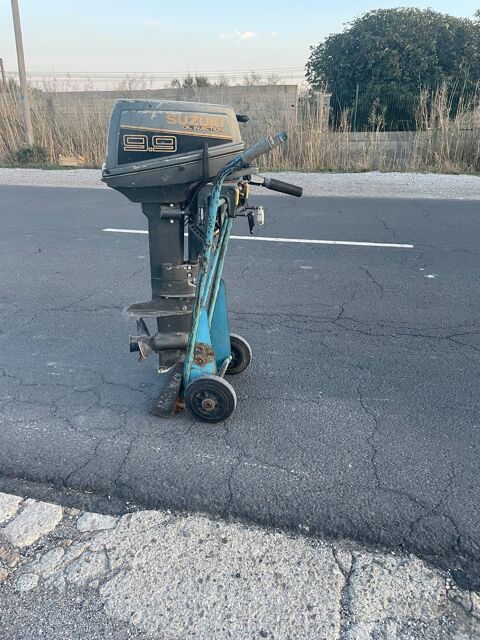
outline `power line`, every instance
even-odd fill
[[[141,75],[186,75],[221,74],[230,74],[270,72],[304,72],[304,67],[274,67],[270,68],[258,68],[254,69],[250,68],[240,69],[214,70],[195,70],[192,74],[192,71],[76,71],[54,70],[46,70],[30,71],[30,75],[47,75],[49,76],[57,74],[64,75],[87,75],[91,76],[98,75],[104,77],[110,76]],[[8,73],[16,74],[17,72],[13,71]]]
[[[221,78],[225,78],[226,84],[235,85],[244,84],[245,77],[249,77],[255,82],[255,76],[258,76],[258,84],[264,83],[269,76],[276,77],[276,84],[302,84],[305,80],[304,68],[300,67],[265,67],[254,69],[203,70],[187,71],[155,71],[151,72],[141,71],[60,71],[56,70],[44,71],[29,71],[28,80],[31,84],[40,88],[50,85],[50,90],[69,90],[73,91],[92,90],[108,90],[117,87],[123,83],[139,82],[144,84],[138,89],[156,89],[168,86],[174,80],[182,81],[190,75],[206,77],[213,85]],[[18,72],[9,72],[9,76],[18,77]],[[132,85],[132,89],[136,87]]]

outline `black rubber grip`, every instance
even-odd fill
[[[297,197],[301,197],[303,192],[303,188],[295,185],[271,178],[265,178],[264,185],[267,188],[271,190],[276,191]]]

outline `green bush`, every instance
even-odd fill
[[[44,147],[38,144],[34,144],[32,147],[23,147],[19,149],[10,151],[5,159],[7,164],[12,166],[29,167],[36,167],[48,165],[50,161],[47,151]]]

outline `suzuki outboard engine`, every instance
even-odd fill
[[[159,354],[159,366],[162,370],[175,364],[186,347],[190,325],[198,263],[198,255],[203,243],[200,227],[190,229],[193,241],[189,242],[188,259],[185,253],[185,218],[200,186],[209,182],[225,164],[244,149],[235,112],[231,107],[185,102],[163,102],[140,100],[118,100],[112,112],[108,132],[107,155],[102,178],[107,185],[122,193],[132,201],[142,203],[142,211],[148,219],[152,300],[131,305],[126,312],[134,318],[156,318],[158,333],[150,340],[131,338],[130,347],[144,357],[154,350]]]
[[[141,203],[142,211],[148,219],[152,299],[130,305],[126,312],[137,320],[137,335],[130,337],[130,350],[138,352],[141,359],[154,352],[159,355],[159,372],[169,372],[153,410],[158,415],[171,415],[184,405],[187,386],[203,372],[227,385],[228,393],[223,389],[211,398],[202,391],[200,404],[188,407],[198,418],[213,422],[227,418],[236,403],[224,400],[234,390],[223,378],[224,373],[236,373],[248,366],[251,353],[248,343],[239,337],[229,336],[224,283],[221,277],[224,256],[233,219],[236,215],[247,215],[251,229],[256,212],[261,223],[264,211],[248,205],[248,183],[252,181],[252,160],[287,139],[285,134],[266,138],[247,150],[241,138],[238,123],[249,119],[238,115],[228,106],[194,103],[145,100],[118,100],[113,108],[109,126],[106,162],[103,168],[102,180],[134,202]],[[295,195],[301,195],[301,188],[278,181],[255,176],[263,186]],[[200,342],[197,335],[203,306],[208,308],[207,337]],[[218,338],[218,323],[227,331],[227,341]],[[155,332],[151,335],[146,322],[155,320]],[[200,281],[202,300],[195,294]],[[217,326],[215,337],[211,324]]]

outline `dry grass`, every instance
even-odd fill
[[[461,173],[480,173],[480,95],[460,99],[457,107],[452,110],[451,95],[446,85],[434,92],[421,92],[418,102],[415,131],[384,132],[383,117],[373,113],[368,131],[355,133],[351,131],[351,113],[343,111],[338,130],[326,128],[308,106],[300,123],[286,122],[286,128],[289,135],[288,149],[279,148],[266,160],[268,169],[294,169],[308,171],[399,171]]]
[[[476,94],[470,98],[460,97],[452,116],[452,97],[449,88],[445,85],[431,95],[426,91],[422,92],[419,99],[416,117],[418,130],[412,162],[416,166],[436,167],[440,170],[447,172],[480,172],[480,95],[477,88]]]
[[[32,119],[35,136],[35,142],[46,150],[48,158],[53,165],[57,164],[60,155],[71,156],[82,156],[87,166],[98,167],[102,163],[105,150],[105,137],[109,114],[100,108],[77,109],[71,114],[65,113],[58,115],[51,102],[40,94],[36,92],[31,95],[31,105]],[[25,146],[24,137],[23,122],[21,114],[20,100],[17,92],[0,93],[0,157],[5,162],[17,150]]]
[[[289,143],[264,159],[264,168],[276,170],[329,171],[387,171],[398,170],[467,173],[480,171],[480,95],[461,99],[453,114],[449,89],[445,86],[430,94],[424,91],[419,95],[417,115],[417,131],[389,133],[383,132],[383,118],[373,114],[368,132],[351,133],[351,113],[344,111],[337,131],[329,130],[322,114],[318,114],[306,99],[296,120],[286,119],[282,112],[272,113],[263,121],[253,120],[241,129],[248,142],[284,127],[289,135]],[[106,132],[112,100],[93,91],[88,99],[78,100],[73,93],[60,102],[35,89],[31,96],[32,114],[36,143],[45,149],[50,164],[57,165],[60,156],[82,156],[85,160],[85,166],[100,167],[104,159]],[[18,94],[13,86],[9,92],[0,92],[0,161],[4,164],[13,158],[15,151],[24,146],[24,133]],[[126,97],[139,97],[141,90],[138,86],[132,87],[126,83],[118,91]],[[58,87],[53,86],[45,87],[51,91]]]

